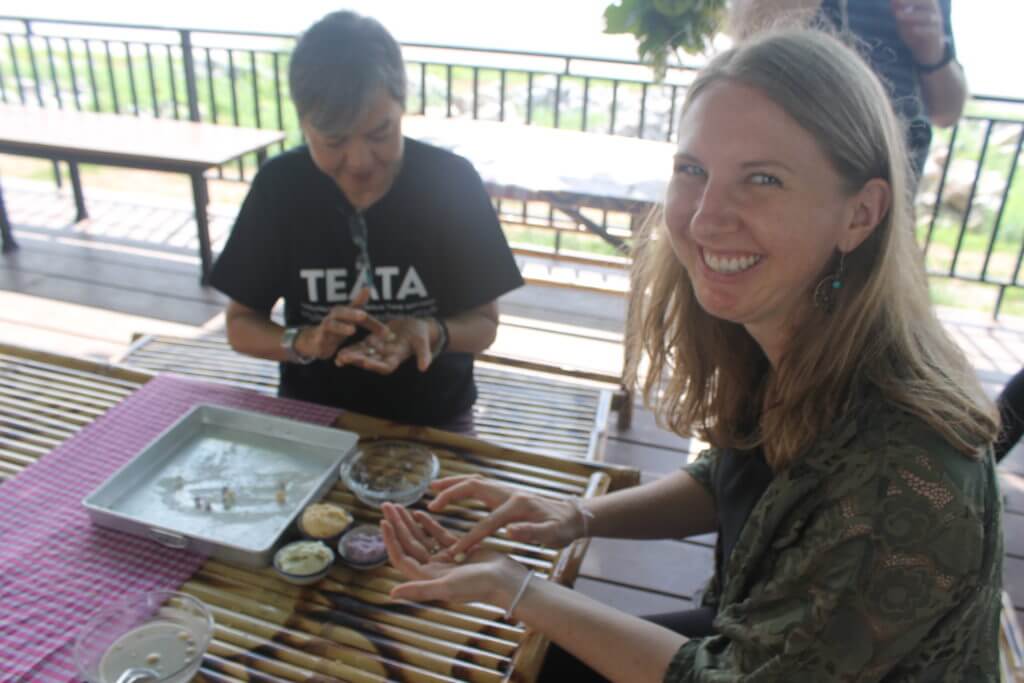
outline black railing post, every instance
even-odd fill
[[[927,255],[935,227],[940,213],[942,200],[949,171],[954,154],[960,125],[958,122],[953,128],[950,134],[946,156],[938,184],[932,209],[932,213],[922,250]]]
[[[983,279],[987,278],[987,274],[992,253],[997,242],[1005,211],[1013,185],[1019,160],[1024,144],[1024,124],[1022,124],[1015,149],[1010,160],[1010,166],[1006,183],[1002,195],[998,211],[994,220],[992,234],[987,248],[982,270]]]
[[[41,82],[39,70],[36,62],[34,49],[32,43],[33,32],[32,34],[31,20],[24,20],[26,48],[28,52],[34,87],[38,103],[41,107],[45,106],[41,86]]]
[[[993,128],[993,122],[989,120],[984,136],[973,180],[962,219],[950,267],[949,274],[954,276],[958,264],[961,251],[968,228],[978,187],[984,167],[987,155],[989,143]]]
[[[20,100],[23,105],[27,104],[27,99],[24,90],[21,78],[16,49],[12,34],[7,34],[7,40],[11,58],[12,69],[14,74],[15,86]]]
[[[197,87],[196,82],[195,66],[192,51],[191,31],[187,30],[180,31],[186,91],[186,95],[189,109],[189,116],[190,120],[198,122],[200,118]]]
[[[421,63],[420,74],[420,102],[419,111],[420,115],[424,115],[426,112],[426,103],[427,93],[426,76],[427,64],[425,61]]]

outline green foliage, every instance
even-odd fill
[[[652,65],[658,81],[664,77],[670,55],[681,49],[691,54],[704,53],[721,26],[726,13],[726,0],[618,0],[605,9],[606,33],[612,34],[631,33],[639,40],[638,53],[641,60]]]

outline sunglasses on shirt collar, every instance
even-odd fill
[[[362,279],[362,285],[373,289],[373,272],[368,243],[368,229],[362,213],[354,210],[347,218],[349,234],[358,251],[355,263],[357,278]],[[358,291],[362,286],[356,286],[352,291]]]

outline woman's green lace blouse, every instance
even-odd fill
[[[982,460],[967,459],[920,420],[878,399],[865,401],[858,412],[845,418],[804,456],[776,476],[751,513],[735,545],[725,575],[715,574],[703,602],[717,606],[716,636],[687,642],[674,657],[664,680],[674,683],[881,681],[888,683],[918,681],[987,683],[998,681],[998,638],[1003,549],[1000,498],[990,451]],[[709,490],[720,453],[712,448],[685,469]]]

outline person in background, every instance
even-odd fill
[[[698,460],[659,480],[585,501],[545,498],[480,478],[455,477],[435,481],[430,511],[468,520],[461,500],[476,499],[492,512],[459,537],[428,514],[385,504],[382,528],[392,564],[410,580],[392,589],[394,599],[491,602],[558,645],[543,674],[550,681],[688,682],[795,681],[997,681],[1003,547],[1000,498],[991,451],[998,419],[961,350],[946,334],[930,306],[924,269],[910,232],[909,177],[903,132],[873,71],[851,50],[821,31],[788,31],[761,35],[714,58],[690,86],[682,109],[678,147],[661,223],[638,248],[629,339],[651,359],[643,391],[668,427],[712,444]],[[488,547],[487,537],[503,529],[508,539],[561,548],[579,537],[677,538],[717,531],[715,574],[699,609],[652,621],[630,616],[552,582],[535,579],[527,568]]]
[[[732,0],[730,24],[732,32],[740,39],[788,17],[810,19],[811,23],[854,36],[862,53],[885,85],[896,112],[904,122],[915,179],[921,179],[932,136],[931,126],[950,127],[959,120],[968,97],[964,71],[956,59],[956,51],[951,24],[951,0]]]
[[[1024,368],[1011,378],[1000,393],[997,402],[1002,424],[1002,429],[994,445],[994,451],[997,462],[1001,462],[1017,444],[1024,435]]]
[[[493,343],[498,323],[497,298],[523,282],[479,174],[466,159],[401,135],[406,96],[405,68],[398,44],[378,21],[342,10],[325,16],[301,36],[289,60],[290,91],[307,144],[268,160],[256,176],[229,239],[212,272],[211,284],[231,298],[226,311],[227,336],[233,348],[248,355],[280,361],[280,394],[408,423],[471,432],[474,400],[473,355]],[[270,321],[271,309],[283,297],[285,326]]]

